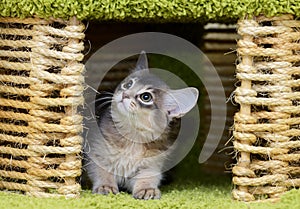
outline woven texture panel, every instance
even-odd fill
[[[237,164],[233,169],[233,182],[235,186],[233,193],[235,199],[247,201],[260,200],[277,200],[281,194],[292,188],[299,188],[300,184],[300,108],[299,104],[300,94],[300,46],[299,42],[300,38],[300,21],[295,19],[290,14],[271,18],[259,17],[252,19],[240,20],[238,31],[242,38],[238,41],[238,51],[240,62],[237,66],[237,77],[240,81],[240,85],[235,92],[235,101],[240,104],[240,111],[234,116],[234,146],[238,154],[238,160]]]
[[[77,197],[81,189],[76,179],[81,173],[81,150],[82,138],[80,134],[82,130],[82,116],[77,113],[77,108],[83,104],[83,84],[84,80],[82,74],[85,66],[79,62],[83,59],[82,49],[83,51],[84,26],[74,18],[67,21],[56,19],[43,20],[35,19],[0,18],[0,188],[8,190],[19,191],[33,196],[46,197],[56,196]]]

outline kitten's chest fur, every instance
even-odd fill
[[[106,157],[107,167],[108,170],[118,176],[126,177],[130,177],[135,175],[136,173],[138,168],[144,166],[145,162],[144,157],[144,152],[143,145],[135,143],[126,142],[124,139],[120,139],[120,143],[116,143],[116,141],[112,142],[116,137],[114,135],[114,138],[110,138],[105,140],[111,140],[107,142],[109,152]]]
[[[103,116],[99,122],[100,129],[103,136],[102,150],[101,163],[111,172],[118,176],[129,177],[134,176],[140,169],[147,168],[152,168],[156,170],[161,170],[163,165],[164,159],[168,154],[169,151],[171,151],[170,146],[172,145],[174,136],[171,136],[173,132],[175,133],[176,131],[169,131],[172,129],[167,128],[165,132],[158,138],[150,142],[146,143],[142,143],[143,139],[140,138],[145,134],[140,134],[132,131],[132,135],[129,134],[124,136],[120,132],[113,121],[108,112],[106,112]],[[144,131],[142,130],[134,130],[137,131]]]

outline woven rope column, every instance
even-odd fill
[[[238,160],[237,164],[233,169],[233,182],[236,188],[233,191],[233,198],[244,201],[265,200],[277,200],[281,194],[292,188],[299,188],[300,184],[300,142],[299,138],[300,134],[300,118],[299,95],[300,85],[299,81],[300,69],[299,43],[300,37],[300,21],[295,20],[290,14],[271,18],[259,17],[239,21],[239,32],[241,39],[238,43],[238,53],[241,61],[237,68],[237,77],[242,84],[235,90],[236,98],[236,102],[240,104],[240,111],[235,115],[234,134],[234,146],[238,153]]]
[[[83,48],[84,26],[74,18],[69,21],[57,19],[46,20],[35,18],[24,19],[6,18],[0,18],[0,66],[1,70],[0,79],[1,83],[0,88],[0,172],[1,179],[0,188],[24,192],[29,195],[44,197],[60,196],[71,197],[79,197],[80,187],[76,179],[81,173],[81,149],[82,139],[80,135],[82,131],[82,116],[77,112],[77,108],[83,104],[82,92],[84,80],[82,74],[84,67],[80,62],[83,58],[81,52]]]

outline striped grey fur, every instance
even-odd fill
[[[93,184],[93,192],[101,194],[118,193],[120,188],[125,189],[132,193],[133,197],[139,199],[158,199],[161,195],[159,188],[166,160],[172,156],[173,144],[179,129],[180,119],[183,115],[193,108],[197,101],[198,95],[198,90],[194,88],[188,88],[176,90],[171,89],[158,77],[150,73],[146,54],[142,52],[139,57],[136,67],[132,73],[122,81],[113,94],[111,99],[111,103],[99,114],[98,123],[101,134],[99,137],[91,139],[87,142],[89,148],[86,152],[88,162],[86,165],[87,173]],[[104,101],[108,101],[106,96]]]

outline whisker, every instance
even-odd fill
[[[92,103],[94,103],[104,101],[110,100],[111,102],[112,98],[113,97],[103,97],[95,99]]]
[[[97,93],[101,94],[105,94],[114,95],[114,93],[106,91],[101,91]]]
[[[103,105],[109,104],[112,102],[110,101],[106,101],[102,103],[97,106],[98,107],[105,106]]]
[[[104,102],[95,108],[98,110],[101,109],[111,103],[111,101],[106,101]]]
[[[89,85],[87,85],[87,88],[89,88],[95,92],[95,93],[100,94],[108,94],[113,95],[114,93],[106,91],[99,91],[91,86]]]
[[[87,85],[87,88],[89,88],[93,90],[94,92],[99,93],[100,93],[98,90],[89,85]]]

